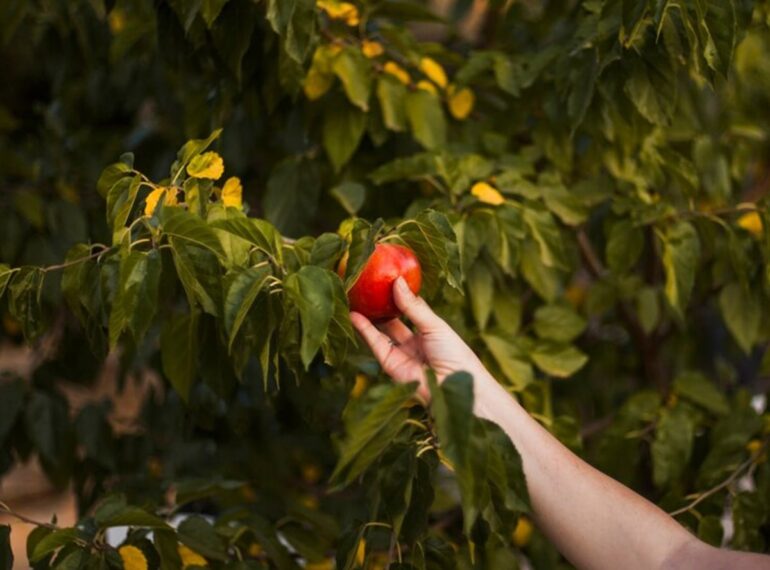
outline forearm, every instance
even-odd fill
[[[626,570],[660,568],[678,551],[694,540],[689,533],[664,512],[629,489],[598,471],[572,453],[535,420],[491,377],[477,375],[475,394],[475,411],[477,415],[498,424],[511,439],[521,454],[535,519],[539,527],[569,560],[579,568],[611,569],[622,568]]]

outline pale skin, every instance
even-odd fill
[[[581,569],[614,570],[688,569],[711,570],[749,570],[770,568],[770,557],[715,548],[700,541],[661,509],[580,459],[548,432],[493,378],[470,348],[420,297],[414,295],[403,280],[399,278],[394,285],[395,303],[413,325],[414,331],[398,318],[376,327],[363,314],[351,313],[352,323],[365,340],[386,373],[397,382],[419,381],[418,395],[429,405],[430,398],[425,370],[432,369],[440,381],[456,371],[467,371],[474,376],[474,413],[499,425],[511,439],[521,455],[530,495],[535,523],[572,564]]]

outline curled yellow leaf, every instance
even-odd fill
[[[138,547],[131,545],[125,545],[118,548],[118,553],[123,563],[124,570],[148,570],[148,562],[143,552]]]
[[[240,179],[237,177],[230,177],[226,182],[222,190],[222,202],[225,207],[229,207],[242,208],[243,203],[242,200],[242,185]]]
[[[193,566],[209,567],[205,558],[195,551],[183,544],[178,544],[178,551],[182,564],[182,568],[186,569]]]
[[[126,22],[126,18],[125,14],[123,10],[119,8],[115,8],[109,13],[108,20],[108,24],[111,31],[113,35],[117,35],[125,28]]]
[[[191,160],[187,167],[187,173],[194,178],[217,180],[224,174],[224,163],[222,157],[217,153],[213,151],[209,151],[195,157]]]
[[[354,399],[360,398],[363,394],[368,386],[368,378],[363,374],[357,374],[355,379],[355,383],[350,393],[350,397]]]
[[[173,206],[178,204],[177,192],[175,188],[169,187],[157,187],[150,192],[145,200],[145,204],[144,215],[148,216],[152,216],[161,198],[165,195],[164,204],[169,206]]]
[[[760,215],[755,211],[751,211],[741,216],[738,220],[738,225],[756,237],[761,237],[763,230],[763,224]]]
[[[440,64],[433,59],[428,57],[424,57],[420,59],[419,67],[420,71],[434,83],[444,89],[448,83],[446,72]]]
[[[411,77],[407,71],[397,63],[393,61],[389,61],[384,64],[383,70],[384,72],[393,76],[405,85],[409,85],[411,81]]]
[[[250,557],[255,558],[259,557],[263,554],[263,550],[260,544],[256,543],[257,542],[252,542],[248,547],[247,553]]]
[[[526,517],[520,515],[516,526],[512,534],[512,541],[516,547],[522,548],[526,546],[530,541],[534,530],[532,522]]]
[[[319,0],[316,5],[327,14],[330,19],[335,20],[342,21],[349,26],[357,26],[360,22],[360,16],[357,8],[354,4],[347,2],[338,2],[335,0]]]
[[[473,92],[470,88],[464,87],[457,89],[451,86],[448,92],[448,105],[450,113],[453,117],[459,120],[463,120],[467,118],[473,110],[475,103],[475,96]]]
[[[502,194],[495,188],[486,182],[476,182],[471,189],[471,194],[477,198],[481,202],[492,205],[498,205],[503,204],[505,200]]]
[[[381,43],[372,40],[368,40],[364,39],[361,45],[362,52],[366,58],[374,58],[379,56],[384,53],[384,48]]]
[[[356,553],[356,561],[359,566],[363,566],[365,562],[366,548],[366,540],[363,538],[361,538],[358,543]]]

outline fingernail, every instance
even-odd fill
[[[398,288],[400,293],[405,294],[409,294],[412,292],[411,291],[403,278],[404,277],[398,277],[396,281],[395,282],[396,287]]]

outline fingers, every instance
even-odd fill
[[[363,338],[370,348],[375,357],[381,364],[385,362],[393,349],[393,345],[389,337],[374,326],[368,318],[361,314],[356,312],[351,312],[350,316],[352,324]]]
[[[393,319],[379,326],[381,330],[398,344],[403,345],[413,338],[414,334],[405,323],[398,319]]]
[[[421,297],[415,295],[408,286],[403,278],[399,277],[395,282],[393,287],[394,299],[396,305],[410,320],[416,326],[417,330],[423,333],[439,328],[444,324],[440,317],[438,317]]]

